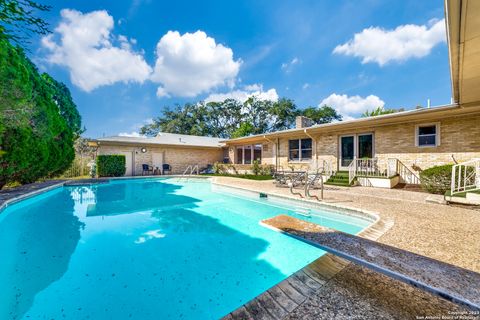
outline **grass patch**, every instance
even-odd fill
[[[236,174],[238,175],[232,174],[202,174],[202,176],[218,176],[229,177],[245,179],[254,180],[273,180],[273,176],[269,175],[263,175],[243,174]]]
[[[469,193],[471,193],[480,194],[480,190],[475,190],[471,191],[468,191],[454,194],[453,196],[455,197],[459,197],[466,198],[466,194]],[[445,192],[445,196],[451,196],[451,192],[452,191],[448,190]]]

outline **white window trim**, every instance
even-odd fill
[[[288,139],[288,162],[291,163],[307,163],[312,161],[313,159],[314,142],[313,139],[307,137],[307,138],[292,139]],[[311,139],[312,141],[312,146],[310,149],[312,152],[312,157],[308,159],[304,160],[302,158],[302,149],[301,140],[305,140],[303,139]],[[290,159],[290,152],[289,141],[291,141],[292,140],[298,140],[299,142],[299,158],[298,160]],[[307,150],[309,149],[304,149]]]
[[[441,140],[440,122],[435,122],[433,123],[425,123],[417,124],[415,127],[415,139],[414,144],[415,142],[415,147],[422,148],[434,148],[440,146]],[[435,126],[436,128],[436,134],[435,145],[419,145],[419,128],[422,127],[426,127],[429,126]]]

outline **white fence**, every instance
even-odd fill
[[[459,164],[454,165],[452,169],[451,190],[451,196],[458,193],[480,189],[480,158],[476,158]]]

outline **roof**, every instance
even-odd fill
[[[138,137],[124,136],[114,136],[99,138],[95,140],[101,145],[106,143],[113,144],[134,144],[157,145],[179,146],[188,147],[200,147],[221,148],[224,144],[220,141],[225,139],[200,136],[178,134],[166,133],[161,132],[156,137],[148,137],[142,136]]]
[[[480,102],[480,65],[480,18],[480,1],[476,0],[445,0],[445,10],[449,55],[452,86],[452,93],[454,102],[462,105],[477,104]]]
[[[457,105],[446,105],[436,107],[411,110],[376,116],[316,125],[305,128],[283,130],[270,133],[255,135],[227,140],[223,140],[228,144],[243,143],[252,141],[267,140],[271,138],[275,138],[284,136],[305,135],[313,135],[325,132],[333,132],[342,130],[368,128],[380,126],[423,121],[447,117],[452,117],[458,115],[463,115],[471,113],[480,113],[480,106],[469,108],[462,108]]]

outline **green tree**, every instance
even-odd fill
[[[68,168],[74,158],[74,151],[73,144],[80,125],[80,120],[67,88],[46,76],[41,76],[34,65],[25,55],[22,49],[13,46],[4,38],[0,43],[0,149],[3,153],[0,159],[0,188],[9,182],[17,181],[21,183],[33,182],[42,177],[54,176],[61,173]]]
[[[33,34],[41,34],[43,35],[49,33],[48,24],[46,21],[36,15],[37,12],[48,11],[52,7],[29,0],[0,0],[0,39],[13,41],[18,44],[25,42],[28,37]]]
[[[335,120],[339,121],[342,120],[342,115],[338,114],[336,110],[329,106],[325,105],[321,107],[308,107],[304,109],[299,111],[299,115],[301,115],[311,119],[316,124],[320,124],[329,123]]]
[[[75,135],[75,138],[78,138],[84,131],[81,127],[81,117],[79,113],[76,105],[74,102],[68,87],[64,84],[55,80],[51,76],[46,73],[42,73],[42,77],[46,84],[48,85],[52,95],[52,99],[58,107],[61,115],[64,118],[68,125]]]
[[[201,102],[194,104],[187,103],[183,106],[177,106],[173,109],[165,108],[161,116],[154,119],[152,123],[141,128],[140,133],[151,136],[164,132],[220,137],[226,138],[266,133],[293,128],[296,115],[304,115],[312,119],[317,123],[325,123],[341,119],[334,109],[327,106],[320,108],[310,107],[300,111],[291,99],[282,98],[277,101],[261,100],[252,96],[243,103],[233,99],[228,99],[222,102],[211,102],[207,103]]]
[[[368,110],[364,112],[361,116],[364,117],[370,117],[382,115],[396,113],[396,112],[405,111],[402,109],[385,109],[382,107],[378,107],[370,111]]]
[[[250,123],[248,122],[242,122],[238,128],[232,133],[231,138],[238,138],[251,135],[256,133],[255,127]]]

